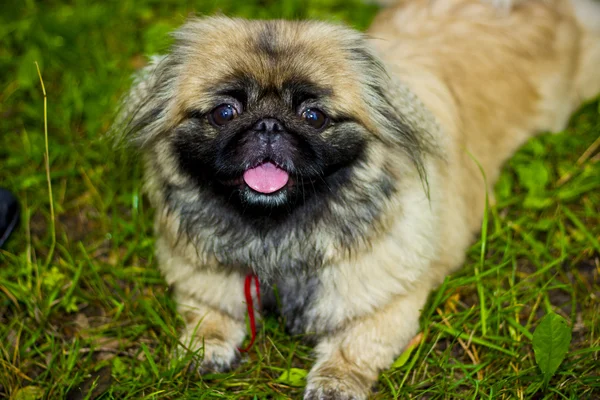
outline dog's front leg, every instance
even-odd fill
[[[317,361],[309,374],[304,399],[309,400],[325,399],[332,400],[366,399],[370,393],[373,385],[377,380],[379,373],[390,366],[395,358],[419,330],[419,317],[431,288],[430,285],[420,285],[407,294],[395,297],[392,301],[370,314],[353,319],[323,337],[316,347]]]
[[[245,323],[246,307],[244,295],[244,276],[242,271],[222,269],[205,269],[178,255],[174,251],[159,240],[157,244],[159,266],[163,273],[167,282],[172,286],[179,313],[184,318],[185,326],[180,337],[181,344],[178,350],[179,356],[184,355],[186,351],[197,352],[203,359],[197,367],[201,373],[227,371],[236,366],[240,356],[238,348],[242,343],[246,334],[246,327]]]

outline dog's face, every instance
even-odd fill
[[[193,20],[175,33],[176,42],[171,53],[151,66],[150,70],[130,96],[128,129],[133,136],[151,151],[153,163],[166,182],[175,181],[195,186],[201,193],[210,193],[243,213],[258,215],[272,215],[278,211],[288,214],[296,207],[310,201],[324,201],[349,187],[357,169],[369,170],[380,167],[382,160],[373,160],[368,148],[392,146],[394,152],[403,149],[418,165],[420,141],[397,114],[386,96],[387,75],[381,65],[370,53],[361,34],[343,27],[318,22],[254,21],[223,18]],[[379,190],[375,178],[372,187],[359,188],[366,192]],[[377,170],[369,175],[377,177]]]
[[[272,212],[272,208],[296,204],[317,192],[324,185],[334,186],[342,181],[341,173],[359,158],[369,133],[360,119],[365,108],[356,100],[360,98],[358,85],[350,79],[357,71],[349,71],[347,58],[353,54],[341,52],[338,44],[321,26],[272,22],[247,22],[241,27],[236,22],[220,26],[218,30],[196,32],[192,29],[179,33],[183,37],[200,42],[190,47],[180,78],[181,90],[177,93],[181,123],[173,130],[172,145],[181,169],[200,185],[216,191],[232,202],[238,200],[241,206]]]

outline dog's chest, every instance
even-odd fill
[[[290,333],[295,335],[309,333],[307,329],[314,325],[311,309],[314,305],[315,298],[320,287],[319,279],[315,276],[304,276],[300,277],[294,276],[278,278],[269,284],[261,284],[261,288],[263,292],[263,309],[268,313],[276,313],[283,317],[286,329]]]

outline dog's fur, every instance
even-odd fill
[[[591,0],[521,0],[507,14],[477,0],[404,0],[380,13],[366,37],[350,29],[321,22],[251,21],[221,17],[191,20],[175,33],[176,41],[170,54],[156,59],[144,70],[127,99],[119,124],[145,154],[147,188],[156,213],[157,257],[167,282],[172,286],[187,326],[180,341],[192,351],[205,346],[200,371],[231,369],[246,334],[243,284],[246,274],[257,273],[269,304],[274,284],[278,289],[280,309],[293,333],[312,333],[317,340],[317,361],[309,375],[305,399],[366,399],[380,371],[387,368],[419,328],[419,314],[430,291],[463,262],[465,250],[480,227],[487,191],[496,179],[503,162],[528,138],[539,132],[562,130],[572,112],[584,101],[600,91],[600,6]],[[287,166],[302,179],[311,180],[293,195],[258,211],[230,192],[222,193],[213,178],[230,166],[220,155],[224,137],[233,133],[211,127],[204,116],[233,91],[245,98],[245,114],[229,129],[240,130],[253,118],[278,117],[289,131],[307,141],[312,159]],[[307,91],[334,122],[321,133],[305,130],[291,108],[298,90]]]

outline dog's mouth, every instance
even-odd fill
[[[246,170],[243,175],[243,180],[247,186],[258,193],[267,194],[275,193],[285,187],[289,183],[290,179],[289,173],[272,162],[268,161]]]
[[[256,165],[245,170],[242,175],[234,179],[222,181],[220,182],[227,186],[231,186],[243,188],[246,187],[259,194],[266,195],[272,195],[292,186],[294,186],[294,181],[289,172],[271,160],[265,160]]]

